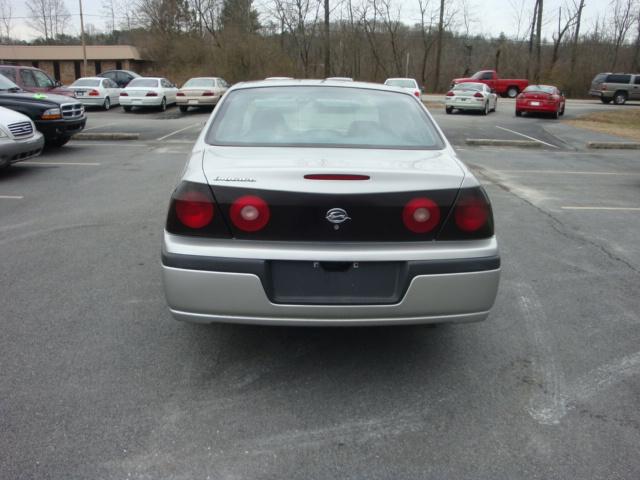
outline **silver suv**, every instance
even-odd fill
[[[609,104],[612,100],[616,105],[622,105],[628,100],[640,100],[640,74],[614,73],[600,73],[593,79],[589,93],[592,96],[599,97],[603,103]]]

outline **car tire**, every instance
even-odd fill
[[[446,114],[452,114],[453,110],[453,108],[451,107],[445,107],[445,110]]]
[[[188,106],[184,106],[183,105],[179,106],[179,108],[180,112],[185,113],[187,112],[189,107]]]
[[[627,100],[627,94],[624,92],[616,92],[614,95],[613,100],[614,104],[619,105],[624,105]]]
[[[559,108],[554,112],[552,114],[552,118],[554,119],[558,119],[560,115],[560,110]]]
[[[484,108],[481,113],[482,113],[483,117],[484,116],[488,115],[489,111],[489,102],[487,101],[484,106]]]
[[[103,104],[103,108],[106,112],[107,111],[110,109],[111,105],[110,99],[107,95]]]
[[[562,108],[559,114],[561,115],[559,116],[563,116],[565,112],[566,104],[563,104]]]
[[[55,147],[61,147],[68,143],[71,137],[70,137],[64,136],[66,137],[58,137],[52,140],[45,142],[48,144]]]
[[[125,112],[131,112],[132,108],[131,106],[124,106],[122,107],[124,111]]]
[[[603,104],[607,104],[611,103],[612,99],[613,98],[604,97],[600,97],[600,99]]]
[[[522,112],[520,110],[516,110],[515,113],[516,117],[520,117],[522,116]]]
[[[163,97],[160,106],[160,111],[165,112],[167,108],[167,104],[166,99],[167,98]]]
[[[494,112],[497,112],[497,99],[494,106],[494,108],[490,111]]]
[[[507,97],[511,98],[515,98],[518,95],[519,91],[517,87],[509,87],[506,92]]]

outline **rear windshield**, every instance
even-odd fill
[[[411,80],[401,79],[396,79],[394,80],[387,80],[385,83],[386,85],[391,86],[405,88],[416,88],[416,85],[415,81]]]
[[[531,85],[527,87],[526,87],[524,91],[529,93],[534,92],[541,92],[551,94],[555,94],[556,92],[555,87],[542,85]]]
[[[607,76],[607,74],[600,74],[596,75],[592,82],[593,83],[603,83],[605,80]]]
[[[206,142],[213,145],[254,146],[292,146],[421,149],[442,149],[444,145],[432,122],[414,97],[395,92],[368,89],[303,86],[246,88],[231,92],[222,105],[207,134]]]
[[[195,78],[187,81],[183,86],[183,88],[194,87],[214,87],[215,85],[215,81],[214,79],[206,78]]]
[[[88,87],[95,87],[100,85],[101,80],[93,79],[79,79],[74,82],[71,86]]]
[[[613,75],[608,75],[607,80],[605,80],[609,83],[615,83],[626,84],[630,83],[631,75],[630,75],[611,74]]]
[[[454,90],[475,90],[480,91],[484,89],[484,84],[470,83],[461,83],[454,86]]]
[[[130,82],[127,86],[128,87],[157,87],[158,85],[158,80],[156,79],[150,79],[138,78],[140,79],[135,79]]]

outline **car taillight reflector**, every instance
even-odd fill
[[[246,232],[255,232],[264,228],[270,220],[270,211],[269,207],[265,201],[259,197],[252,195],[248,195],[239,198],[232,203],[229,213],[231,220],[235,227]]]
[[[202,94],[202,96],[214,96],[214,92],[210,91],[204,91]]]
[[[421,92],[418,90],[417,89],[414,93],[415,96],[419,98],[421,97]]]
[[[483,94],[479,92],[476,92],[473,96],[477,98],[483,98]]]
[[[458,228],[465,232],[474,232],[480,230],[486,223],[489,217],[489,208],[486,202],[483,198],[475,196],[467,196],[459,199],[456,205],[454,213],[455,221]]]
[[[403,210],[402,215],[403,222],[407,229],[415,233],[425,233],[433,230],[440,220],[440,210],[437,204],[433,200],[423,197],[413,199],[406,204]]]
[[[309,180],[345,180],[349,181],[364,180],[368,180],[371,178],[367,175],[347,174],[308,174],[303,177]]]
[[[182,197],[175,200],[175,208],[178,219],[182,224],[190,228],[197,229],[202,228],[209,224],[213,218],[214,214],[214,206],[206,195],[197,191],[189,191],[180,196]]]
[[[446,94],[446,96],[450,97],[453,96],[454,96],[454,95],[453,91],[448,91]]]
[[[607,85],[606,84],[602,84],[601,86],[601,90],[604,91],[608,90],[607,89]]]
[[[145,96],[150,97],[156,97],[159,95],[155,92],[147,92]]]
[[[128,96],[128,93],[126,92],[120,92],[120,96]]]
[[[87,94],[90,96],[99,96],[99,91],[94,89],[93,89]]]

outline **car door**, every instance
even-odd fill
[[[19,72],[20,86],[25,90],[31,92],[38,92],[42,90],[39,90],[34,76],[31,69],[20,69]]]
[[[35,79],[37,91],[42,92],[48,92],[56,88],[56,82],[43,72],[39,70],[32,70],[32,73]]]
[[[486,72],[482,74],[481,79],[485,84],[489,86],[490,89],[495,89],[495,81],[493,72]]]
[[[634,76],[633,83],[630,90],[630,98],[636,100],[640,100],[640,74]]]

